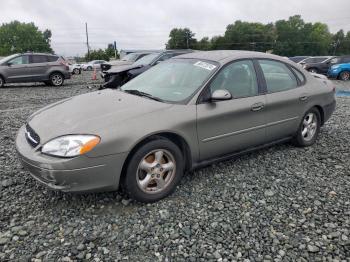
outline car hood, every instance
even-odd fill
[[[28,123],[36,132],[40,136],[42,144],[56,137],[69,134],[97,134],[101,136],[106,132],[110,132],[115,129],[125,121],[134,118],[140,118],[146,115],[173,106],[170,104],[162,103],[143,97],[128,94],[119,90],[113,90],[107,89],[73,97],[50,105],[36,112],[29,117]]]
[[[109,63],[112,67],[114,66],[129,65],[134,64],[132,63],[134,62],[130,61],[116,60],[118,61],[114,61]]]
[[[132,65],[126,65],[114,66],[105,73],[110,74],[115,74],[134,69],[142,68],[144,66],[142,65],[136,65],[130,64]]]

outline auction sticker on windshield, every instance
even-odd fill
[[[211,71],[216,68],[216,66],[206,62],[200,61],[197,62],[193,65],[200,67]]]

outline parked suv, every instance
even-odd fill
[[[15,54],[4,58],[0,60],[0,88],[6,83],[35,82],[43,82],[48,85],[59,86],[63,85],[65,79],[69,79],[71,75],[69,71],[69,68],[64,59],[56,55],[37,53],[24,53],[20,54]]]

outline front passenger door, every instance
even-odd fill
[[[5,75],[7,79],[5,80],[8,82],[19,82],[24,81],[24,82],[28,80],[30,76],[30,70],[28,66],[29,60],[29,59],[28,55],[21,55],[7,62],[7,67],[4,67],[4,75]]]
[[[260,94],[257,78],[253,62],[250,60],[241,60],[228,65],[219,72],[209,86],[211,93],[220,89],[225,89],[229,91],[233,97],[231,100],[213,102],[209,101],[197,105],[197,126],[198,140],[200,152],[200,158],[202,161],[261,144],[265,141],[265,115],[264,111],[265,99],[265,95]]]

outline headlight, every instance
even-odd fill
[[[330,68],[333,70],[338,69],[340,67],[337,65],[335,65]]]
[[[63,157],[73,157],[84,154],[90,151],[100,142],[100,137],[93,135],[69,135],[65,136],[59,137],[52,140],[43,145],[41,152],[48,155]]]

